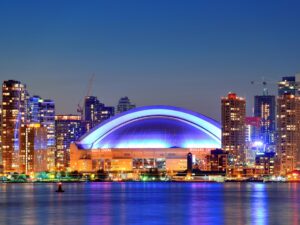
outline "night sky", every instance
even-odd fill
[[[120,96],[127,96],[139,106],[145,105],[164,104],[185,107],[205,114],[219,120],[220,116],[220,97],[233,90],[248,100],[248,113],[250,114],[254,95],[262,93],[261,86],[250,85],[251,80],[261,80],[263,76],[268,80],[271,94],[276,94],[276,83],[282,76],[293,75],[300,70],[300,1],[252,0],[231,1],[151,0],[72,1],[68,0],[46,1],[2,0],[0,4],[0,80],[16,79],[26,83],[31,95],[39,95],[44,98],[50,98],[56,101],[58,113],[75,113],[77,104],[86,95],[89,77],[95,72],[95,79],[92,94],[108,105],[116,105]]]

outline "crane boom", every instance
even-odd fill
[[[268,95],[268,90],[267,86],[268,82],[265,80],[265,76],[264,78],[263,76],[261,81],[256,81],[252,80],[251,83],[252,85],[256,85],[258,84],[263,86],[263,95]]]
[[[93,83],[95,79],[95,74],[93,73],[89,80],[89,82],[87,88],[87,92],[85,96],[84,95],[84,100],[85,102],[86,97],[90,96],[92,92],[93,84]],[[83,105],[84,103],[82,105],[82,100],[80,100],[77,106],[77,112],[80,113],[81,119],[84,120],[83,115],[84,117],[84,105]]]

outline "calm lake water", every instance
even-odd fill
[[[285,225],[292,224],[300,224],[300,184],[227,183],[223,184],[213,183],[81,183],[77,184],[64,184],[65,193],[61,194],[55,193],[56,184],[0,184],[0,225],[15,225],[22,224],[35,225],[40,224],[44,225],[53,224],[57,225],[78,224],[124,225],[159,224],[169,225],[176,224],[184,225],[189,224],[195,225],[222,224],[234,225],[257,224],[281,224]]]

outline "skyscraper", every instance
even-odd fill
[[[279,169],[280,174],[284,175],[292,170],[296,169],[297,165],[300,166],[300,97],[289,93],[277,97],[277,127],[278,133],[277,148],[277,152],[279,160]]]
[[[0,109],[0,168],[1,166],[0,170],[0,172],[2,168],[3,169],[2,154],[2,104],[1,102]]]
[[[262,142],[268,147],[275,144],[276,120],[276,103],[275,96],[269,95],[264,95],[260,96],[255,96],[254,103],[255,104],[254,109],[254,116],[260,118],[261,123],[259,137]]]
[[[85,109],[84,111],[85,121],[88,127],[87,128],[88,130],[92,128],[97,125],[113,116],[114,116],[115,112],[114,111],[114,107],[107,106],[99,101],[97,97],[93,96],[87,96],[85,100]]]
[[[229,152],[229,165],[239,165],[243,163],[245,156],[245,127],[246,105],[246,99],[239,97],[234,93],[229,93],[227,96],[222,98],[221,102],[222,122],[221,120],[222,126],[222,149]]]
[[[96,96],[87,96],[85,99],[84,116],[88,126],[88,130],[92,128],[93,127],[98,124],[98,112],[100,103]]]
[[[39,96],[33,96],[29,98],[29,104],[28,102],[29,109],[28,118],[31,124],[32,123],[40,123],[41,119],[40,120],[41,112],[41,102],[44,100]]]
[[[47,146],[51,148],[51,147],[55,147],[55,104],[53,100],[45,99],[46,100],[41,100],[39,104],[39,116],[40,122],[42,126],[47,128]]]
[[[13,80],[3,81],[2,90],[2,152],[2,156],[4,171],[18,171],[18,167],[19,157],[21,129],[26,126],[27,105],[28,95],[25,85],[18,81]]]
[[[29,98],[28,109],[29,107],[28,115],[28,119],[30,123],[40,123],[42,126],[47,128],[47,147],[51,147],[55,146],[55,104],[53,100],[45,99],[47,100],[45,100],[38,96],[34,96]]]
[[[135,105],[131,103],[130,99],[126,96],[125,97],[121,97],[118,103],[117,109],[117,113],[121,113],[127,111],[136,107]]]
[[[42,127],[46,128],[47,132],[47,171],[51,171],[55,170],[55,153],[56,149],[55,136],[55,105],[54,101],[49,99],[44,99],[46,100],[41,100],[39,104],[39,115],[40,123]]]
[[[28,115],[28,119],[30,123],[37,123],[41,125],[41,127],[45,128],[47,133],[46,143],[47,147],[47,170],[52,171],[55,169],[55,104],[53,100],[45,99],[45,100],[39,96],[34,96],[29,99],[28,107],[29,109]],[[45,155],[45,151],[39,153],[43,153],[43,158]]]
[[[73,142],[77,141],[84,133],[84,129],[81,122],[81,118],[80,116],[72,115],[59,115],[55,117],[56,137],[56,162],[55,162],[57,171],[58,170],[64,170],[68,168],[69,167],[70,159],[70,144]]]
[[[45,164],[47,159],[39,160],[40,155],[46,155],[47,149],[47,128],[43,127],[38,123],[31,123],[21,128],[22,132],[21,131],[20,145],[21,145],[19,157],[19,172],[29,174],[33,172],[37,172],[37,168],[41,168],[41,164]],[[48,167],[44,166],[44,171],[46,171]]]

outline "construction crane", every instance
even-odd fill
[[[267,86],[269,82],[266,81],[265,77],[262,77],[262,80],[258,81],[256,81],[252,80],[251,83],[253,85],[262,85],[263,87],[263,95],[268,95],[268,90]]]
[[[263,89],[263,95],[267,95],[269,94],[268,92],[268,88],[267,86],[271,84],[272,86],[278,84],[278,82],[274,80],[271,80],[267,79],[267,81],[265,77],[262,77],[261,80],[253,80],[251,81],[251,85],[262,85]]]
[[[89,80],[89,82],[87,88],[87,92],[84,98],[85,101],[86,97],[90,96],[92,92],[93,83],[95,78],[95,74],[92,74],[92,75]],[[84,104],[83,106],[84,102],[82,105],[82,100],[80,100],[77,107],[77,112],[80,113],[81,119],[84,120],[83,115],[84,117]]]

